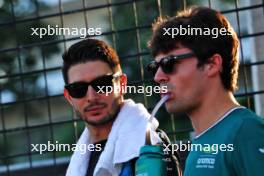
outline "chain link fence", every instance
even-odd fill
[[[49,143],[75,144],[84,127],[83,122],[79,119],[63,97],[63,88],[64,84],[60,68],[62,63],[61,55],[70,45],[87,37],[93,37],[104,40],[116,49],[120,57],[123,71],[128,75],[128,85],[139,85],[146,86],[155,84],[151,75],[144,70],[147,63],[152,59],[146,44],[151,35],[151,25],[158,16],[170,16],[175,15],[177,11],[193,5],[201,5],[210,7],[220,11],[228,18],[238,35],[241,43],[240,53],[239,89],[235,95],[241,104],[250,108],[259,115],[264,116],[264,76],[264,17],[264,0],[225,0],[221,1],[205,0],[73,0],[0,0],[0,124],[0,175],[24,176],[37,175],[64,175],[71,155],[71,151],[46,151],[41,154],[32,150],[32,144],[45,144]],[[160,122],[160,127],[166,131],[172,140],[187,140],[192,138],[192,129],[189,119],[185,116],[175,118],[167,113],[165,109],[161,109],[157,116]],[[124,97],[143,103],[150,112],[159,99],[159,95],[150,95],[146,92],[141,94],[128,94]],[[55,32],[50,35],[41,33],[49,28]],[[58,32],[61,28],[68,28],[71,32],[64,31],[63,34]],[[101,35],[94,35],[97,31]]]

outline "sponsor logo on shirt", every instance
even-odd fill
[[[196,168],[203,168],[214,169],[215,162],[215,158],[203,157],[201,158],[199,158],[197,159]]]

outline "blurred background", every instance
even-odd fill
[[[49,25],[53,27],[86,28],[102,28],[102,35],[94,37],[105,41],[116,49],[120,57],[123,71],[128,75],[129,85],[154,85],[151,74],[147,73],[144,69],[147,63],[152,59],[146,44],[151,35],[151,25],[158,16],[170,16],[175,15],[177,11],[192,5],[201,5],[213,8],[220,11],[228,18],[238,35],[241,43],[240,48],[240,59],[239,88],[235,95],[241,104],[253,110],[259,115],[264,116],[264,63],[264,0],[225,0],[219,1],[211,0],[73,0],[0,0],[0,129],[0,176],[10,175],[14,176],[21,175],[25,176],[64,175],[72,152],[45,152],[41,155],[37,152],[31,152],[31,144],[47,144],[48,140],[53,143],[74,144],[84,128],[84,124],[74,113],[72,109],[67,103],[63,96],[63,88],[64,84],[61,72],[61,66],[62,62],[61,55],[69,46],[81,40],[80,36],[64,35],[46,35],[41,38],[35,35],[31,36],[32,30],[29,28],[45,28]],[[160,128],[166,131],[172,141],[179,140],[190,140],[193,136],[192,129],[189,119],[184,115],[175,117],[166,113],[164,106],[157,115],[160,123]],[[159,95],[148,96],[144,94],[127,94],[125,97],[142,103],[151,111],[159,99]]]

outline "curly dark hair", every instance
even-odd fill
[[[64,52],[63,56],[62,54],[63,62],[62,71],[65,84],[68,84],[68,72],[71,67],[77,64],[89,62],[87,61],[94,61],[99,60],[104,62],[107,63],[113,72],[114,73],[120,71],[121,71],[120,61],[116,51],[104,42],[96,39],[86,39],[72,45],[68,50]]]
[[[223,58],[222,65],[222,70],[220,74],[221,80],[224,88],[233,92],[237,89],[238,66],[239,64],[238,54],[239,42],[238,38],[232,27],[226,18],[219,12],[209,8],[205,7],[192,7],[188,9],[180,12],[176,16],[172,17],[160,18],[154,23],[152,28],[153,34],[148,44],[152,54],[154,57],[161,53],[165,54],[175,49],[180,45],[184,46],[190,49],[194,52],[198,59],[198,63],[197,68],[202,66],[209,61],[209,58],[215,54],[219,54]],[[211,35],[178,35],[172,36],[168,35],[164,35],[164,30],[171,28],[171,29],[175,28],[191,28],[208,29],[212,30],[217,28],[218,32],[223,29],[226,30],[226,35],[221,35],[214,37]]]

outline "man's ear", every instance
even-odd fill
[[[221,55],[217,54],[214,54],[213,56],[209,58],[208,63],[205,64],[205,66],[206,72],[209,77],[212,76],[214,76],[221,73],[222,71],[222,65],[223,57],[222,59]]]
[[[124,94],[126,89],[127,83],[127,78],[126,74],[122,74],[120,78],[120,85],[121,91],[120,89],[120,94]]]
[[[68,90],[64,88],[64,96],[69,103],[70,104],[72,105],[72,99],[70,95],[69,94]]]

